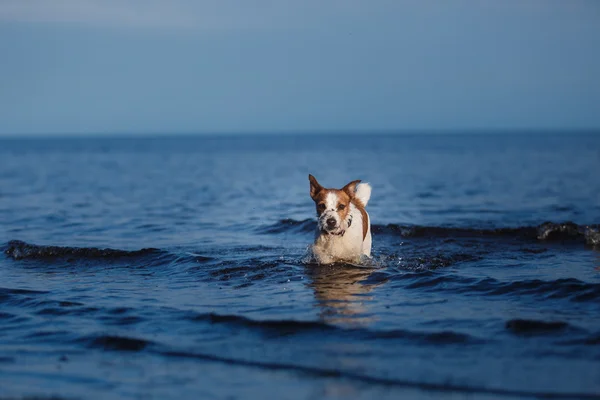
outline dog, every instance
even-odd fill
[[[328,264],[336,262],[343,262],[358,263],[363,255],[370,258],[372,241],[369,216],[365,208],[371,196],[371,186],[358,180],[352,181],[341,189],[327,189],[320,185],[314,176],[309,175],[310,189],[310,195],[315,203],[318,220],[318,224],[315,241],[312,250],[315,261],[321,264]]]

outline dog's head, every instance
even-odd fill
[[[327,189],[321,186],[313,176],[309,174],[310,188],[310,195],[315,203],[318,219],[319,230],[331,234],[343,234],[351,223],[349,212],[350,210],[350,204],[356,193],[355,189],[360,180],[356,180],[349,183],[341,189]]]

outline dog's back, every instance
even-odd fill
[[[372,188],[368,183],[361,183],[357,185],[355,197],[362,203],[363,207],[366,207],[370,199]],[[367,233],[364,237],[362,248],[362,254],[366,255],[367,257],[371,257],[372,238],[370,226],[370,219],[368,214],[365,209],[364,215],[366,216]]]

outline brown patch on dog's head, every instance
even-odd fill
[[[356,191],[356,185],[362,181],[360,180],[354,180],[343,187],[341,190],[348,194],[348,195],[351,199],[355,197]]]

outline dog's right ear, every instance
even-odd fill
[[[318,182],[315,177],[309,174],[310,188],[310,195],[313,200],[314,200],[316,196],[323,188]]]

